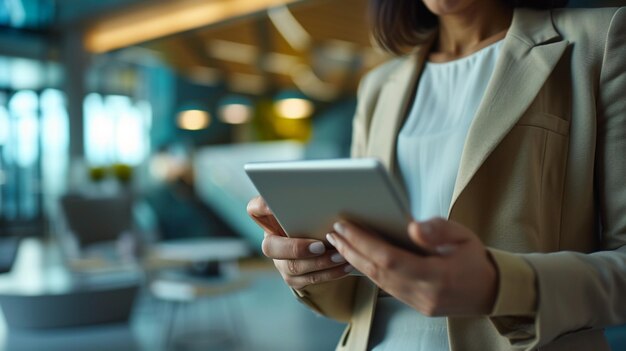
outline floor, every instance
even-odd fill
[[[213,350],[218,351],[278,351],[287,350],[309,351],[332,350],[342,331],[343,325],[316,315],[295,300],[276,272],[268,267],[250,271],[251,284],[247,289],[235,294],[209,300],[195,302],[177,310],[174,319],[174,329],[167,328],[168,306],[142,294],[131,322],[127,324],[41,331],[36,332],[8,330],[0,319],[0,350],[9,351],[57,350],[106,351],[112,350],[127,351]],[[626,350],[626,327],[608,329],[607,334],[614,351]],[[171,341],[166,343],[168,336]]]
[[[269,269],[254,271],[249,288],[236,294],[197,302],[177,310],[174,318],[175,322],[169,342],[166,346],[166,321],[168,317],[167,305],[142,295],[132,320],[129,324],[42,331],[36,332],[7,330],[3,324],[0,328],[0,350],[13,351],[45,350],[49,351],[64,350],[107,351],[112,350],[127,351],[180,350],[269,351],[294,350],[305,351],[332,350],[343,329],[343,325],[316,315],[296,301],[277,273]]]

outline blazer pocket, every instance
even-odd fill
[[[546,113],[530,113],[523,116],[516,124],[518,126],[527,126],[541,128],[565,136],[569,135],[570,122],[554,115]]]

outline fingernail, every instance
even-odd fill
[[[326,235],[326,238],[328,242],[332,245],[336,247],[337,245],[336,246],[336,241],[332,234],[330,234],[330,233]]]
[[[340,254],[338,253],[334,253],[336,254],[331,255],[331,261],[335,263],[341,263],[346,262],[345,258]]]
[[[446,245],[442,245],[435,248],[436,252],[441,255],[448,255],[452,253],[456,250],[456,246],[455,245],[447,244]]]
[[[350,265],[346,265],[344,268],[344,270],[346,273],[350,273],[350,272],[354,271],[354,267]]]
[[[334,230],[339,234],[341,234],[343,235],[345,231],[345,229],[344,225],[340,222],[335,222],[333,226]]]
[[[315,242],[311,244],[308,246],[310,252],[314,254],[322,254],[327,250],[322,242]]]

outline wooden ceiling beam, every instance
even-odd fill
[[[276,6],[281,6],[304,1],[300,0],[178,0],[179,1],[156,2],[152,4],[147,4],[124,13],[102,19],[87,30],[85,37],[85,45],[88,50],[94,53],[102,53],[142,43],[167,36],[200,28],[260,12]]]

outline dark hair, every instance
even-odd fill
[[[424,39],[438,24],[438,17],[428,10],[421,0],[370,0],[370,12],[372,23],[372,34],[377,43],[388,52],[399,54],[405,52],[407,48],[420,44]],[[524,7],[540,9],[547,9],[563,7],[567,4],[568,0],[501,0],[510,7]]]

